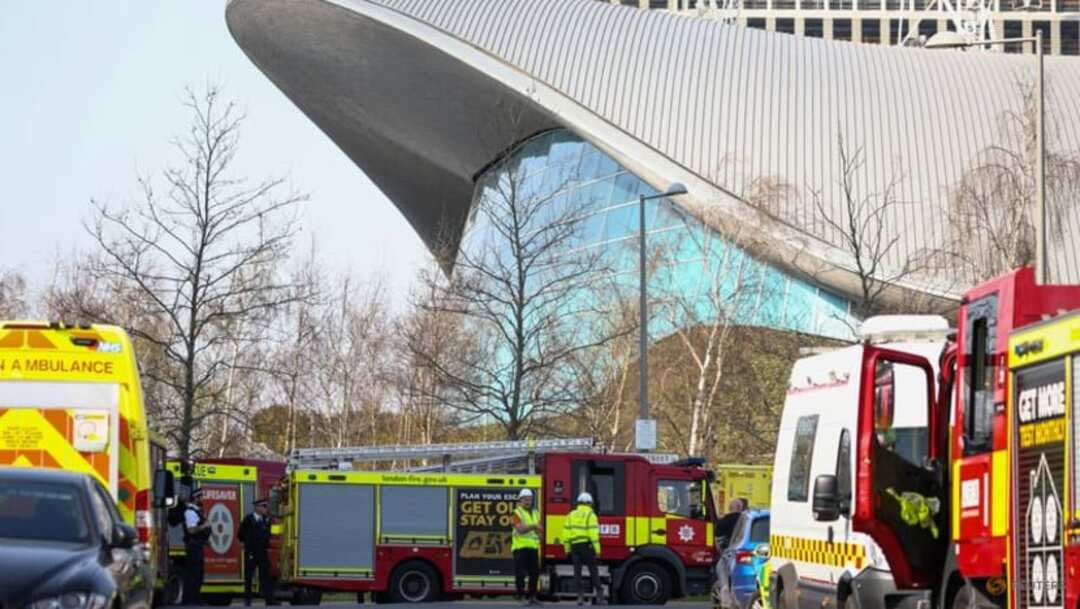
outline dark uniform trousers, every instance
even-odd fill
[[[528,598],[535,598],[537,593],[539,574],[539,550],[532,548],[520,548],[513,551],[516,590],[519,597],[524,598],[526,576],[528,576]]]
[[[248,514],[241,523],[238,536],[244,547],[245,564],[244,585],[245,604],[250,604],[255,570],[259,572],[259,591],[268,604],[273,602],[274,596],[274,584],[270,568],[269,552],[270,532],[270,524],[267,518],[257,518],[252,514]]]
[[[587,566],[589,570],[591,581],[593,594],[599,596],[601,590],[599,581],[598,564],[596,553],[592,543],[588,542],[584,542],[575,544],[571,546],[571,554],[574,578],[579,596],[584,595],[584,589],[581,575],[583,565]]]
[[[196,605],[201,604],[201,596],[200,592],[204,578],[204,549],[210,535],[209,530],[194,534],[188,534],[185,526],[184,538],[185,548],[185,563],[183,575],[182,602],[187,605]],[[187,510],[195,511],[198,516],[198,525],[204,524],[205,520],[202,512],[190,506]]]

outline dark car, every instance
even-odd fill
[[[714,589],[714,605],[726,609],[751,609],[758,587],[757,575],[763,561],[756,550],[769,542],[769,511],[748,510],[741,514],[727,547],[723,550],[717,563],[716,582]]]
[[[137,547],[137,531],[122,521],[113,499],[102,485],[88,475],[60,470],[0,467],[0,607],[23,609],[124,609],[150,606],[153,588],[152,571],[143,551]]]

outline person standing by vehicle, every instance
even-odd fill
[[[734,498],[729,501],[728,506],[728,513],[718,520],[715,527],[715,538],[722,549],[726,548],[727,544],[731,541],[731,537],[742,513],[747,509],[748,502],[740,498]]]
[[[201,604],[200,592],[204,576],[204,548],[210,537],[211,532],[209,524],[206,520],[202,510],[202,489],[197,489],[193,491],[184,513],[184,529],[185,561],[182,600],[185,605],[197,605]]]
[[[536,598],[539,575],[539,555],[542,527],[539,522],[540,517],[539,512],[534,506],[533,492],[529,489],[522,489],[518,496],[518,504],[512,515],[512,543],[511,547],[514,560],[516,591],[522,605],[535,605],[540,604]],[[528,593],[526,597],[525,590],[526,575],[528,579]]]
[[[270,570],[269,549],[271,534],[271,526],[268,499],[259,499],[253,502],[253,511],[244,518],[239,528],[238,537],[244,548],[245,567],[244,582],[244,598],[245,606],[251,606],[252,586],[255,569],[259,571],[259,590],[267,605],[275,605],[274,598],[274,585]]]
[[[578,495],[576,508],[570,513],[564,526],[564,549],[572,557],[574,576],[578,597],[578,605],[584,605],[582,570],[583,564],[589,568],[593,594],[597,604],[605,604],[606,602],[600,586],[597,560],[601,551],[598,519],[592,508],[593,499],[590,493],[584,491]]]

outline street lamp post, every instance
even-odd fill
[[[669,185],[665,192],[647,196],[643,194],[639,194],[639,309],[640,317],[639,340],[639,379],[640,383],[639,402],[639,416],[635,429],[635,448],[640,451],[655,450],[656,432],[655,421],[649,418],[648,383],[648,330],[646,265],[647,261],[646,242],[646,201],[687,194],[687,189],[682,183],[676,182]]]
[[[1047,227],[1046,172],[1045,121],[1045,89],[1043,39],[1042,30],[1036,30],[1035,36],[968,42],[958,42],[951,40],[935,43],[933,39],[927,42],[926,48],[964,48],[1017,43],[1033,43],[1035,50],[1037,69],[1036,77],[1037,97],[1037,116],[1036,135],[1037,157],[1036,180],[1036,240],[1035,279],[1037,286],[1047,283]],[[1064,20],[1076,20],[1077,15],[1067,15]]]

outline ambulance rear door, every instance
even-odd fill
[[[48,382],[30,381],[0,381],[0,465],[55,468],[91,474],[109,489],[115,499],[119,500],[120,420],[119,415],[120,385],[112,383]],[[124,495],[134,501],[135,490],[132,486]]]

